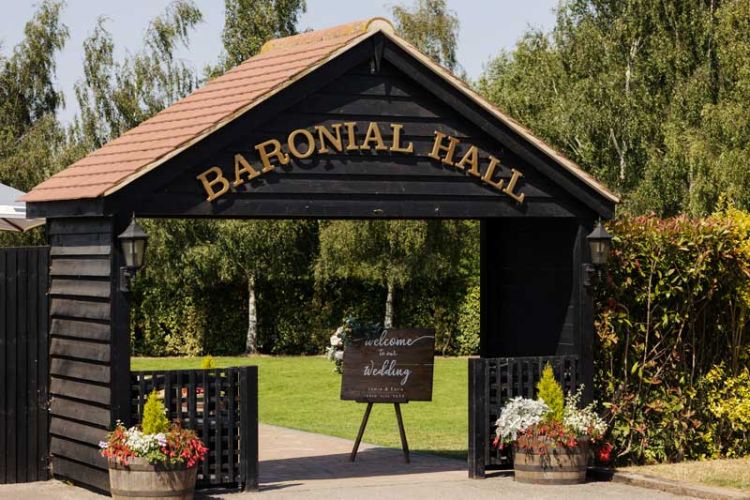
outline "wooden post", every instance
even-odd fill
[[[468,472],[470,478],[480,479],[485,477],[486,457],[489,440],[489,430],[487,426],[487,402],[485,396],[485,360],[480,358],[471,358],[469,364],[468,418],[469,423],[468,442]]]
[[[130,295],[119,291],[120,268],[125,266],[125,259],[117,236],[130,224],[130,214],[124,214],[112,218],[111,249],[111,294],[110,298],[111,314],[111,369],[112,373],[110,385],[111,395],[111,428],[119,419],[127,426],[132,425],[130,359],[131,350],[130,345]]]
[[[244,491],[257,491],[259,483],[258,472],[258,366],[248,366],[240,368],[240,441],[241,445],[240,452],[240,464],[241,486]]]
[[[594,316],[592,296],[592,291],[583,285],[583,281],[580,272],[575,275],[574,288],[578,295],[578,331],[576,351],[579,357],[580,382],[584,384],[583,403],[590,403],[593,399],[593,382],[594,374],[593,347],[595,335],[594,328]],[[594,223],[592,219],[590,225],[584,224],[579,225],[578,230],[575,253],[574,269],[581,270],[583,262],[590,262],[590,250],[586,237]]]

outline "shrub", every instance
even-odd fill
[[[537,398],[542,401],[548,406],[549,411],[545,416],[547,421],[563,422],[564,416],[565,397],[561,386],[555,378],[552,366],[548,362],[543,369],[542,376],[537,385]]]
[[[156,391],[152,391],[149,395],[146,403],[144,407],[142,423],[142,430],[144,434],[154,434],[165,433],[169,431],[169,421],[166,416],[166,409],[162,401],[159,397]]]
[[[202,358],[200,365],[200,369],[206,370],[207,369],[214,369],[216,368],[216,364],[214,359],[212,355],[207,355]]]
[[[711,369],[701,382],[698,393],[705,406],[706,413],[714,418],[706,420],[705,438],[710,437],[706,444],[710,447],[710,455],[717,456],[722,455],[732,457],[750,454],[750,370],[746,367],[735,376],[727,374],[723,362]]]
[[[737,415],[725,410],[743,407],[739,404],[717,404],[721,399],[732,395],[721,391],[721,384],[734,383],[739,388],[743,387],[742,371],[748,360],[748,291],[750,271],[750,215],[731,209],[703,219],[680,217],[664,220],[653,217],[623,218],[609,225],[609,231],[615,236],[606,280],[596,288],[595,394],[598,400],[606,402],[611,434],[620,463],[649,463],[730,456],[747,453],[747,435]]]
[[[474,355],[479,354],[480,342],[480,286],[472,286],[468,290],[460,309],[460,314],[458,322],[458,334],[456,340],[456,346],[457,354],[462,355]]]

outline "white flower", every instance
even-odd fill
[[[145,456],[150,452],[159,450],[161,447],[166,445],[166,437],[163,433],[155,434],[145,434],[136,427],[132,427],[126,431],[126,443],[129,448],[135,452],[136,456]]]
[[[597,437],[602,435],[606,432],[607,424],[595,411],[595,403],[592,403],[583,408],[579,408],[580,401],[582,397],[583,386],[580,386],[576,393],[571,393],[566,397],[563,423],[566,428],[574,432],[579,436]]]
[[[330,337],[330,345],[334,347],[339,347],[343,345],[343,339],[335,333],[334,335]]]
[[[342,361],[343,359],[344,354],[343,351],[336,351],[334,354],[334,359],[338,361]]]
[[[504,442],[508,442],[516,440],[518,435],[530,427],[541,422],[545,414],[549,412],[549,407],[542,401],[527,399],[519,396],[508,401],[503,408],[499,417],[496,422],[496,435]]]
[[[108,447],[108,443],[105,441],[100,441],[99,443],[99,447],[102,449],[107,449]]]
[[[334,335],[338,337],[340,337],[342,336],[344,332],[344,328],[343,326],[339,326],[335,332]]]

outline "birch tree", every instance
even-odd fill
[[[333,221],[321,223],[319,236],[320,244],[319,256],[315,266],[315,278],[323,282],[333,279],[355,279],[380,285],[385,292],[383,307],[383,326],[391,329],[397,322],[397,312],[394,307],[396,293],[408,283],[418,279],[429,280],[453,274],[462,264],[461,253],[466,250],[464,242],[468,241],[469,225],[462,221],[365,220],[361,221]]]
[[[247,329],[245,347],[245,354],[253,354],[257,352],[258,336],[257,293],[259,282],[263,282],[266,286],[282,286],[287,281],[293,281],[306,273],[310,256],[310,251],[314,244],[312,240],[315,236],[314,222],[285,220],[279,221],[249,220],[232,220],[217,225],[218,232],[212,251],[212,260],[217,263],[218,276],[225,281],[244,280],[247,292]]]

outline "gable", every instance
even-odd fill
[[[507,217],[534,216],[612,216],[615,198],[605,194],[578,172],[566,167],[511,125],[499,121],[445,79],[382,32],[352,44],[352,46],[257,106],[101,200],[80,214],[113,213],[124,209],[145,216],[278,217]]]

